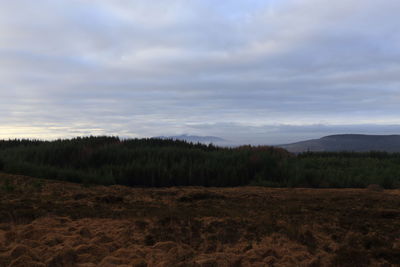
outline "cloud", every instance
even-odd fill
[[[85,0],[36,1],[16,0],[2,3],[0,14],[0,138],[19,136],[64,137],[80,134],[111,134],[127,136],[149,136],[187,133],[209,135],[214,132],[216,126],[221,127],[217,133],[222,137],[230,137],[232,129],[223,125],[241,125],[235,128],[234,142],[247,142],[254,138],[268,143],[264,129],[274,129],[277,134],[291,140],[298,134],[298,139],[314,136],[309,125],[326,125],[326,133],[347,130],[336,125],[357,125],[349,129],[355,132],[386,130],[382,125],[399,125],[400,72],[400,24],[397,19],[400,2],[396,0],[341,0],[327,3],[321,0],[246,1],[176,0],[161,2],[114,0],[89,1]],[[283,138],[273,137],[271,142],[284,142]],[[295,125],[291,129],[272,125]],[[192,127],[192,125],[214,125],[215,127]],[[294,137],[286,135],[285,131],[295,132]],[[246,127],[254,130],[255,134],[245,131]]]

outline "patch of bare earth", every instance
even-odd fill
[[[120,186],[109,186],[85,187],[75,184],[0,174],[0,266],[400,266],[400,194],[398,190],[338,189],[276,189],[256,187],[224,188],[181,187],[156,189],[131,188]]]

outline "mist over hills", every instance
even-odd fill
[[[374,135],[352,134],[340,134],[336,135],[332,135],[323,137],[319,139],[313,139],[289,144],[277,145],[293,153],[299,153],[308,151],[315,152],[321,152],[325,151],[330,152],[345,151],[362,152],[375,151],[396,152],[400,152],[400,135]]]
[[[200,143],[211,143],[218,144],[227,142],[228,141],[224,139],[219,137],[213,136],[202,136],[192,135],[182,134],[184,135],[168,136],[160,136],[154,137],[152,138],[163,139],[168,139],[185,141],[195,143],[199,142]]]

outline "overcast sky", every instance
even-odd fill
[[[276,144],[308,139],[336,133],[355,133],[400,134],[400,0],[223,0],[170,0],[166,1],[124,0],[0,0],[0,138],[31,137],[51,139],[61,137],[109,134],[127,137],[145,137],[184,134],[220,136],[233,143]]]

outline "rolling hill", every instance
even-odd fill
[[[330,152],[345,151],[362,152],[373,151],[400,152],[400,135],[373,135],[351,134],[341,134],[339,135],[332,135],[323,137],[319,139],[314,139],[290,144],[280,145],[278,146],[294,153],[299,153],[309,151],[315,152],[326,151]]]

